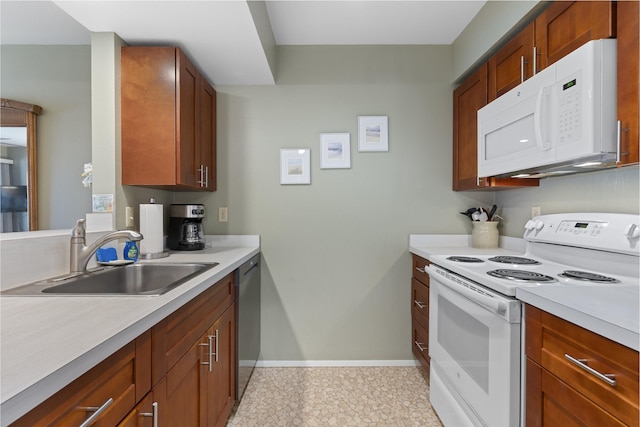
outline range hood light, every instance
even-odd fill
[[[512,178],[527,178],[531,177],[531,175],[526,173],[521,174],[513,175]]]
[[[529,141],[529,139],[522,139],[518,142],[523,143],[525,143]]]

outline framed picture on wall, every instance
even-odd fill
[[[321,154],[320,165],[321,169],[350,168],[350,133],[321,133],[320,138]]]
[[[358,145],[358,152],[384,152],[388,151],[388,116],[358,116],[358,123],[359,134]]]
[[[310,149],[306,148],[302,148],[298,149],[280,149],[280,184],[310,184]]]

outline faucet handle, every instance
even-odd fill
[[[72,238],[84,238],[86,234],[85,225],[85,219],[78,219],[76,224],[72,230],[71,235]]]

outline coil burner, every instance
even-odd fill
[[[475,257],[459,256],[450,256],[446,259],[448,260],[456,262],[469,263],[483,263],[484,261],[480,259]]]
[[[502,278],[515,281],[524,282],[553,282],[557,281],[555,278],[542,274],[535,272],[523,270],[503,269],[488,271],[487,274],[495,277]]]
[[[541,264],[541,263],[533,259],[515,256],[497,256],[488,259],[493,262],[519,265],[537,265]]]
[[[560,274],[559,275],[560,277],[579,280],[583,281],[599,283],[619,283],[619,280],[611,277],[605,276],[599,274],[582,271],[572,270],[567,270]]]

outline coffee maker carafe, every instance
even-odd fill
[[[196,204],[171,204],[169,212],[169,231],[167,243],[169,249],[176,250],[183,250],[187,251],[204,249],[205,243],[202,221],[205,218],[204,205]]]

